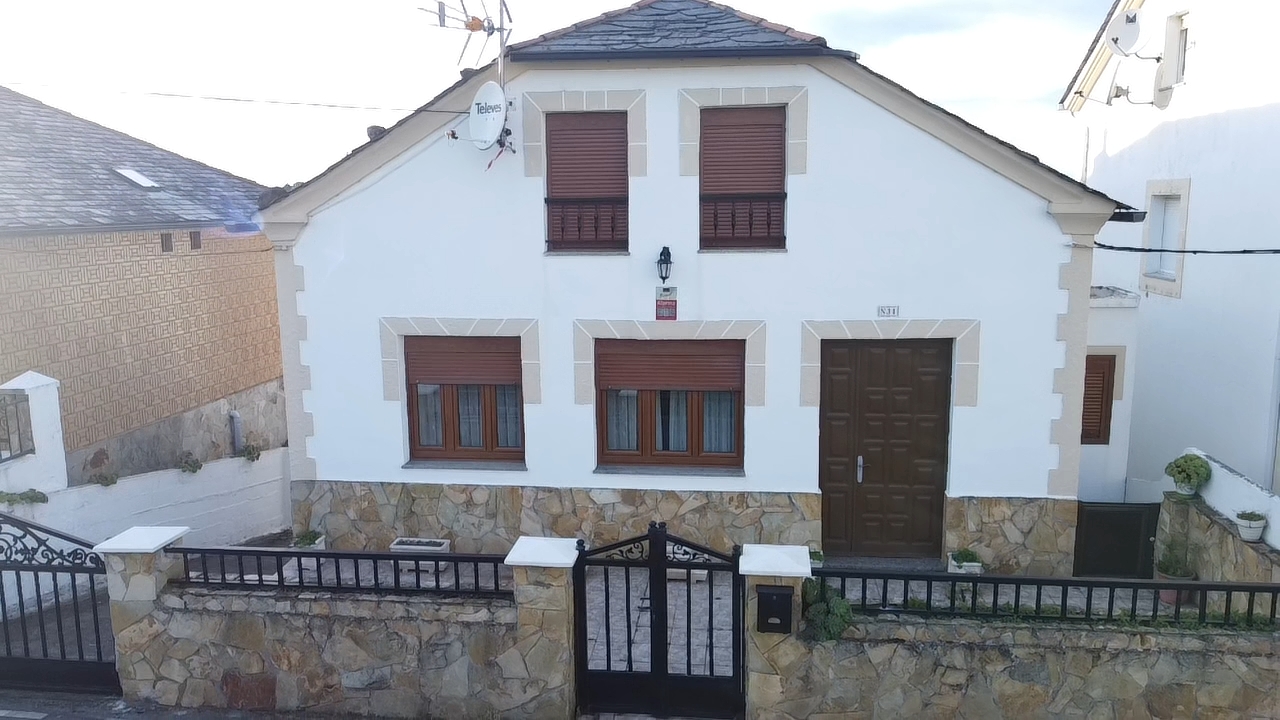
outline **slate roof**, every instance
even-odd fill
[[[262,186],[57,109],[0,86],[0,233],[213,225],[238,225],[251,221]],[[130,168],[156,183],[160,187],[146,190],[116,173],[115,168]]]
[[[635,4],[511,46],[508,55],[516,61],[608,58],[612,59],[666,57],[723,56],[854,55],[846,51],[829,48],[825,39],[756,17],[708,0],[642,0]]]

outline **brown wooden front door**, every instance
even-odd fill
[[[834,556],[941,558],[942,554],[952,369],[952,340],[828,341],[822,343],[820,433],[823,551]]]

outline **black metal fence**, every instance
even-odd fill
[[[101,558],[92,552],[87,541],[0,512],[0,686],[58,690],[119,692],[119,684],[114,665],[114,652],[105,569]]]
[[[247,588],[282,587],[334,591],[395,592],[420,592],[480,596],[510,596],[513,592],[512,574],[504,564],[505,555],[494,554],[358,552],[303,549],[230,547],[210,548],[171,546],[165,551],[182,557],[182,581],[188,584]]]
[[[888,613],[939,616],[1135,623],[1145,625],[1178,624],[1280,628],[1280,584],[1109,579],[1026,577],[1022,576],[884,572],[821,568],[813,570],[816,578],[836,588],[858,614]]]

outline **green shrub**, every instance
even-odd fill
[[[248,442],[243,448],[241,455],[242,457],[251,462],[255,462],[260,459],[262,451],[263,450],[256,445]]]
[[[1239,520],[1253,522],[1262,521],[1266,519],[1265,515],[1259,512],[1253,511],[1241,511],[1237,513],[1237,517]]]
[[[1190,488],[1193,492],[1197,492],[1205,486],[1211,477],[1211,468],[1208,462],[1201,456],[1188,453],[1177,458],[1166,465],[1165,474],[1174,479],[1175,483],[1182,487]]]
[[[34,489],[29,489],[20,493],[0,492],[0,504],[14,505],[25,504],[43,504],[48,502],[49,498],[45,493]]]
[[[308,530],[296,536],[294,543],[295,547],[303,548],[312,547],[317,543],[322,536],[317,530]]]
[[[1157,571],[1167,576],[1176,577],[1192,577],[1195,573],[1188,560],[1188,545],[1184,539],[1175,537],[1168,541],[1157,563]]]
[[[805,626],[802,635],[808,639],[818,641],[828,641],[840,639],[853,620],[852,608],[846,599],[840,595],[838,591],[820,578],[808,578],[802,584],[802,601]]]
[[[190,451],[185,451],[179,458],[178,463],[178,467],[182,472],[195,474],[203,467],[203,463],[193,455]]]
[[[951,556],[954,562],[958,565],[968,563],[980,563],[981,559],[973,549],[969,548],[963,548],[953,552]]]
[[[91,483],[106,487],[112,486],[118,482],[120,476],[116,473],[96,473],[89,476],[88,481]]]

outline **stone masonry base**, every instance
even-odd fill
[[[331,549],[386,549],[397,536],[448,538],[457,552],[507,552],[519,536],[582,537],[595,547],[646,533],[649,521],[665,521],[671,534],[726,552],[735,544],[758,543],[809,545],[820,541],[820,495],[813,493],[761,493],[454,485],[317,481],[299,481],[291,484],[294,532],[314,529],[325,534]]]
[[[975,550],[991,573],[1070,577],[1073,573],[1077,517],[1077,504],[1076,500],[1042,498],[949,497],[946,504],[945,545],[947,552],[968,547]]]

